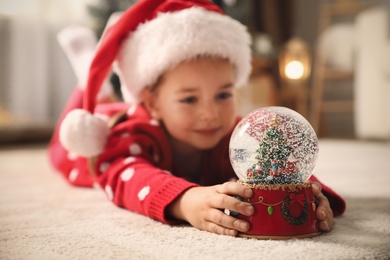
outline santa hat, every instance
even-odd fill
[[[60,141],[66,149],[86,157],[96,156],[102,151],[109,135],[109,129],[105,121],[93,115],[96,103],[96,97],[115,60],[115,67],[120,77],[122,91],[125,101],[136,103],[142,89],[153,84],[166,71],[185,61],[201,56],[225,58],[231,62],[235,68],[236,74],[235,86],[239,87],[245,85],[251,69],[250,36],[244,26],[235,20],[223,14],[219,7],[208,0],[140,0],[125,12],[121,16],[116,23],[109,28],[102,38],[91,65],[84,98],[84,109],[72,110],[62,123],[60,130]]]

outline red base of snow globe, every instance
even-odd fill
[[[254,195],[246,201],[252,204],[255,209],[254,214],[250,217],[232,212],[229,214],[234,215],[238,218],[249,222],[251,226],[247,232],[238,234],[239,236],[263,239],[277,239],[306,238],[320,235],[316,213],[316,205],[314,196],[311,192],[311,183],[277,185],[259,184],[250,184],[241,182],[242,184],[253,188]]]

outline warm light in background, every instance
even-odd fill
[[[291,61],[286,65],[285,70],[284,72],[287,78],[292,79],[301,79],[304,74],[304,69],[303,64],[299,61]]]
[[[279,69],[281,77],[285,84],[289,85],[293,84],[301,84],[305,82],[309,78],[311,70],[311,57],[308,46],[302,39],[298,38],[293,38],[289,40],[279,53]]]

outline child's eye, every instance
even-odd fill
[[[191,97],[187,97],[180,100],[181,104],[182,103],[192,104],[197,102],[197,98],[193,96],[189,96]]]
[[[224,100],[229,98],[232,97],[232,93],[228,92],[222,92],[217,95],[217,99]]]

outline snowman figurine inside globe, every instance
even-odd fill
[[[241,120],[232,133],[229,148],[229,155],[232,166],[241,183],[252,188],[254,195],[246,201],[250,203],[256,208],[254,214],[250,217],[232,212],[228,213],[247,221],[251,224],[251,228],[240,236],[273,239],[303,238],[320,235],[318,224],[315,212],[316,208],[315,198],[311,191],[311,185],[308,181],[314,170],[318,154],[318,140],[314,130],[306,119],[298,113],[285,107],[266,107],[255,110]]]

